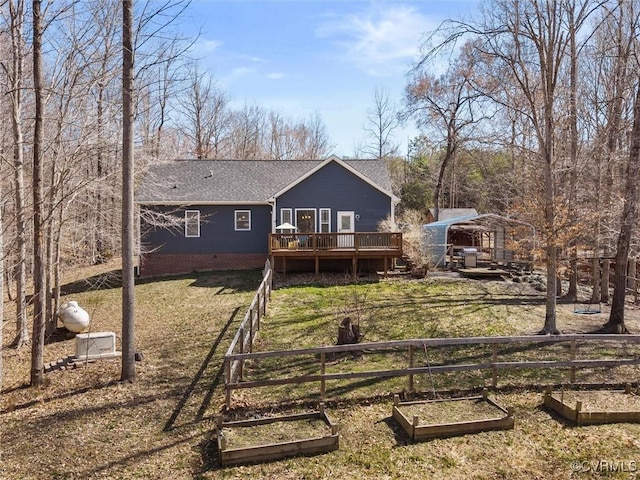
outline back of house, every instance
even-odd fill
[[[392,194],[391,183],[385,160],[342,160],[334,156],[324,160],[183,160],[150,166],[135,196],[140,213],[140,247],[139,272],[142,277],[205,270],[226,270],[260,268],[270,256],[269,234],[284,233],[279,227],[287,223],[296,234],[316,234],[336,232],[375,232],[380,221],[393,216],[397,198]]]

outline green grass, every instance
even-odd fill
[[[500,404],[515,408],[516,428],[510,431],[484,433],[413,444],[391,419],[391,395],[406,388],[406,379],[329,383],[327,412],[340,428],[340,450],[325,455],[287,459],[269,463],[221,469],[216,461],[215,436],[216,417],[222,413],[236,417],[276,414],[284,408],[305,409],[318,406],[317,384],[234,392],[233,412],[225,412],[222,358],[260,282],[260,272],[195,274],[140,283],[136,288],[136,347],[145,357],[137,366],[137,380],[131,384],[119,382],[119,361],[89,363],[73,370],[48,372],[44,389],[24,388],[29,378],[29,350],[4,349],[4,389],[0,395],[0,478],[15,479],[194,479],[245,479],[410,478],[475,479],[588,478],[590,474],[571,472],[571,460],[640,460],[640,425],[624,424],[574,428],[541,409],[542,393],[539,387],[493,392]],[[538,293],[508,289],[500,283],[390,280],[349,286],[302,286],[274,290],[268,316],[258,337],[260,350],[334,344],[339,320],[347,314],[360,321],[368,341],[430,336],[529,334],[541,327],[545,310]],[[64,297],[86,306],[93,318],[92,330],[120,332],[120,291],[117,282]],[[487,373],[469,372],[416,378],[418,393],[425,396],[434,388],[441,396],[454,385],[484,385]],[[405,365],[401,353],[388,356],[365,353],[364,358],[338,358],[328,369],[369,369],[373,364]],[[45,347],[46,363],[74,354],[74,339],[59,339]],[[591,374],[590,380],[637,379],[637,369],[629,368]],[[517,371],[504,381],[539,385],[540,372]],[[577,329],[575,316],[559,308],[558,327]],[[488,351],[457,349],[453,354],[459,357],[487,356]],[[435,349],[429,352],[431,361],[443,361],[449,354]],[[11,321],[5,324],[3,344],[7,345],[13,335]],[[299,359],[299,372],[317,363],[317,359]],[[248,373],[273,374],[253,363]],[[273,364],[283,372],[292,372],[291,364]],[[638,320],[630,318],[629,327],[638,332]],[[626,474],[614,473],[608,478],[629,478]],[[514,359],[527,352],[513,352]]]
[[[544,296],[526,285],[501,282],[440,280],[436,281],[406,281],[388,280],[343,286],[304,286],[279,289],[273,292],[273,301],[254,347],[257,351],[298,349],[336,344],[339,321],[348,316],[359,324],[366,343],[414,338],[533,335],[541,328],[544,316]],[[319,374],[318,356],[306,355],[251,361],[246,371],[248,380],[266,379]],[[408,353],[405,349],[396,351],[365,351],[362,357],[340,356],[328,362],[326,373],[403,369],[408,366]],[[419,366],[472,363],[488,363],[492,361],[492,347],[485,345],[470,346],[433,347],[415,350],[414,365]],[[328,381],[326,398],[360,398],[402,391],[408,388],[407,377],[384,379],[365,379],[349,381]],[[470,371],[466,372],[414,376],[415,388],[419,390],[475,390],[491,385],[492,375],[490,371]],[[569,346],[565,344],[549,345],[522,344],[497,347],[499,361],[556,360],[570,358]],[[313,383],[300,386],[284,386],[264,388],[242,393],[242,398],[260,405],[283,399],[294,401],[319,398],[319,385]],[[515,371],[499,371],[499,385],[536,385],[569,381],[569,369],[523,369]],[[586,358],[602,358],[620,354],[619,347],[603,345],[580,346],[579,354]],[[558,310],[559,326],[568,315],[570,307]],[[581,371],[581,376],[591,375],[593,371]]]

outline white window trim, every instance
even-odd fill
[[[318,220],[318,231],[322,233],[322,227],[325,223],[328,227],[327,232],[331,232],[331,209],[329,208],[321,208],[319,209]],[[322,218],[324,212],[327,212],[328,222],[323,223]]]
[[[288,222],[292,224],[294,224],[293,212],[291,208],[282,208],[280,214],[280,223],[282,224],[286,222]],[[289,220],[285,220],[284,215],[285,212],[288,212],[289,216]]]
[[[234,227],[235,231],[251,231],[252,226],[251,217],[251,210],[235,210],[234,213]],[[237,215],[240,213],[244,213],[248,214],[248,224],[249,224],[248,228],[238,228],[238,220]]]
[[[185,210],[184,223],[184,233],[185,237],[190,238],[196,238],[200,237],[201,230],[200,223],[200,210]],[[194,218],[189,218],[191,214],[196,213],[195,220],[197,223],[197,234],[193,235],[189,234],[189,220],[194,221]]]

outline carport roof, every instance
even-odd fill
[[[507,217],[502,216],[495,214],[478,214],[474,215],[467,215],[441,220],[424,225],[431,229],[436,229],[441,228],[448,229],[453,226],[462,229],[492,229],[498,226],[508,226],[512,227],[523,226],[535,229],[531,224]]]

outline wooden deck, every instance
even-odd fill
[[[381,261],[386,274],[394,258],[402,258],[402,233],[396,232],[357,232],[355,233],[322,233],[270,234],[269,241],[269,255],[271,256],[273,265],[280,259],[283,272],[287,273],[287,260],[313,260],[315,275],[319,274],[321,263],[336,260],[344,261],[349,260],[354,279],[357,274],[359,260],[376,260]]]

